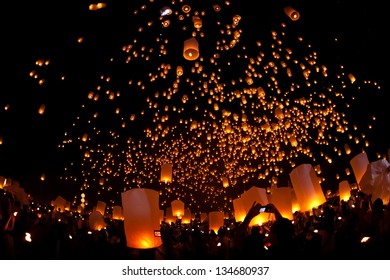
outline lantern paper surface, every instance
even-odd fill
[[[89,216],[88,222],[90,230],[98,230],[98,231],[102,229],[106,226],[103,215],[99,212],[95,210]]]
[[[161,165],[161,181],[167,183],[172,182],[172,164],[166,163]]]
[[[127,247],[139,249],[144,249],[155,248],[161,245],[162,243],[161,237],[154,236],[154,231],[160,229],[159,193],[155,190],[143,188],[135,188],[122,193],[121,195],[124,220],[124,225]]]
[[[245,218],[247,212],[246,212],[243,200],[241,197],[240,197],[233,200],[234,214],[236,222],[242,222]]]
[[[105,215],[106,203],[102,201],[97,201],[97,204],[95,210],[99,212],[104,216]]]
[[[275,206],[283,217],[284,217],[291,220],[293,219],[292,204],[292,188],[288,187],[274,187],[276,188],[272,188],[272,193],[270,197],[271,203],[275,205]]]
[[[268,204],[269,203],[266,191],[266,190],[267,189],[254,186],[252,186],[252,187],[242,194],[241,197],[243,200],[244,207],[247,214],[254,202],[259,203],[264,206]]]
[[[196,60],[199,56],[198,42],[193,36],[192,38],[185,40],[184,43],[183,55],[185,59],[190,60]]]
[[[192,214],[190,209],[188,208],[187,207],[184,211],[184,214],[182,218],[182,223],[185,224],[190,224],[191,220],[191,218]]]
[[[67,200],[60,196],[57,196],[57,198],[55,200],[51,201],[51,206],[57,211],[63,212],[68,204]]]
[[[299,20],[300,16],[299,12],[295,10],[295,9],[290,6],[288,6],[284,8],[284,11],[287,16],[293,21]]]
[[[176,217],[181,218],[184,214],[184,208],[185,206],[183,201],[176,199],[178,200],[173,200],[171,203],[172,215]]]
[[[165,213],[166,211],[165,218],[165,222],[169,224],[171,223],[175,223],[176,222],[176,218],[177,217],[173,216],[172,212],[172,208],[171,207],[167,207]]]
[[[366,171],[368,166],[369,162],[367,154],[362,152],[356,155],[350,160],[350,164],[352,168],[356,181],[356,182],[360,188],[359,184],[362,177]]]
[[[297,199],[301,209],[301,211],[310,211],[314,208],[317,207],[326,202],[326,199],[323,192],[318,178],[312,165],[310,164],[301,164],[293,169],[289,174],[292,185]]]
[[[372,196],[371,200],[374,201],[378,198],[381,198],[384,204],[387,205],[390,199],[390,163],[384,159],[379,160],[375,161],[368,164],[366,171],[362,177],[360,181],[360,185],[361,191],[367,194],[371,194]]]
[[[123,220],[123,211],[121,206],[115,205],[117,206],[113,206],[112,215],[112,219],[117,220]]]
[[[217,211],[213,211],[208,213],[209,227],[210,232],[212,230],[216,233],[218,233],[219,228],[224,225],[224,213],[222,212]]]
[[[349,182],[346,180],[344,180],[339,183],[339,193],[340,201],[343,200],[346,202],[350,199],[351,193],[351,188]]]

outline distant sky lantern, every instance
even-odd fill
[[[176,75],[178,76],[182,76],[183,74],[183,70],[182,66],[177,66],[176,71]]]
[[[88,140],[88,134],[86,133],[84,133],[82,137],[82,141],[85,142]]]
[[[353,74],[349,73],[351,74],[348,74],[348,76],[352,84],[356,81],[356,79]]]
[[[193,24],[194,22],[194,27],[198,29],[202,27],[202,19],[198,16],[193,16],[192,18]]]
[[[346,202],[350,199],[351,193],[351,188],[349,182],[346,180],[342,180],[344,181],[339,182],[339,195],[340,201],[343,200]]]
[[[168,183],[172,182],[172,169],[173,165],[169,163],[164,163],[161,165],[161,169],[160,180],[161,182]]]
[[[246,214],[244,203],[242,198],[240,196],[239,198],[233,199],[233,204],[235,221],[237,222],[241,222],[244,220],[247,213]]]
[[[301,164],[293,169],[289,174],[291,182],[299,204],[302,211],[310,211],[314,208],[319,206],[326,202],[326,199],[322,190],[319,179],[316,174],[315,170],[311,164]]]
[[[283,217],[293,220],[292,203],[292,195],[293,189],[290,187],[272,187],[270,198],[270,202],[274,204]]]
[[[288,6],[284,8],[284,11],[287,16],[293,21],[297,21],[300,17],[300,13],[290,6]]]
[[[222,177],[222,184],[224,188],[230,187],[229,186],[229,181],[227,177]]]
[[[347,155],[349,155],[351,152],[350,146],[348,144],[344,144],[344,148]]]
[[[360,182],[361,179],[365,172],[366,172],[369,162],[367,154],[363,152],[361,152],[353,157],[350,161],[350,164],[352,168],[353,173],[355,177],[357,185],[359,186]]]
[[[199,56],[199,45],[197,40],[193,37],[184,41],[183,55],[185,59],[192,61],[192,60],[196,60]]]
[[[159,192],[151,189],[141,188],[135,188],[121,193],[122,204],[124,220],[124,227],[127,247],[131,248],[142,249],[156,248],[162,245],[161,237],[156,237],[154,233],[155,231],[160,229]]]
[[[45,181],[45,174],[42,174],[40,178],[42,180],[40,181]]]
[[[184,202],[178,199],[171,201],[171,206],[172,214],[173,216],[178,218],[181,219],[181,218],[184,214],[185,205]]]
[[[93,11],[101,9],[106,7],[106,3],[96,3],[94,4],[90,4],[89,6],[89,10],[92,10]]]
[[[0,189],[4,189],[3,188],[5,184],[7,179],[3,176],[0,176]]]
[[[224,213],[219,211],[212,211],[208,213],[209,227],[210,232],[212,230],[216,233],[218,233],[219,228],[223,226],[224,224]]]
[[[3,143],[3,138],[4,137],[0,136],[0,145],[4,144]]]
[[[43,103],[39,108],[38,113],[42,115],[44,114],[45,110],[45,106]]]

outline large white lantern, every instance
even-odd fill
[[[366,172],[369,162],[367,154],[363,152],[361,152],[353,157],[350,161],[350,165],[351,165],[353,172],[355,176],[356,182],[357,183],[359,187],[360,181],[365,172]]]
[[[301,164],[293,169],[289,174],[291,182],[299,204],[302,211],[310,211],[326,202],[326,199],[322,190],[319,179],[316,174],[315,170],[311,164]]]
[[[272,188],[272,193],[270,197],[271,203],[275,205],[275,206],[283,217],[284,217],[291,220],[293,219],[292,202],[292,195],[293,189],[289,187],[274,187],[276,188]]]
[[[151,189],[143,188],[134,188],[122,193],[121,195],[124,220],[124,225],[127,247],[139,249],[146,249],[158,247],[162,245],[161,237],[155,235],[155,231],[160,229],[160,221],[159,196],[159,192]]]
[[[178,199],[177,200],[173,200],[171,203],[172,215],[180,219],[184,214],[184,202]]]
[[[245,209],[245,206],[242,198],[240,196],[239,198],[233,199],[233,204],[235,221],[237,222],[241,222],[244,220],[247,213]]]
[[[218,231],[224,224],[224,213],[222,212],[217,211],[213,211],[208,213],[209,227],[210,232],[212,230],[216,233],[218,233]]]
[[[339,197],[340,201],[343,200],[346,202],[350,199],[351,193],[351,188],[349,182],[346,180],[342,180],[344,181],[339,182]]]
[[[172,182],[172,164],[168,163],[165,163],[161,165],[161,179],[159,179],[163,182],[168,183]]]

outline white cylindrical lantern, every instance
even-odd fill
[[[291,173],[289,174],[291,182],[299,204],[302,211],[310,211],[314,208],[317,207],[326,202],[326,199],[323,192],[318,178],[312,165],[310,164],[301,164],[293,169]]]
[[[227,188],[229,185],[229,181],[227,177],[222,177],[222,184],[224,188]]]
[[[159,179],[163,182],[168,183],[172,182],[172,164],[168,163],[165,163],[161,165],[161,179]]]
[[[346,180],[342,180],[344,181],[339,182],[339,197],[340,201],[343,200],[346,202],[350,199],[351,193],[351,188],[349,182]]]
[[[60,196],[56,196],[58,197],[53,201],[51,201],[51,207],[52,205],[55,211],[64,212],[65,209],[67,205],[68,205],[67,200]]]
[[[106,207],[106,203],[102,201],[97,201],[97,204],[95,210],[99,212],[104,216],[105,214]]]
[[[155,236],[154,231],[160,229],[159,192],[151,189],[141,188],[134,188],[122,193],[121,195],[124,220],[124,228],[126,237],[127,247],[141,249],[155,248],[162,245],[161,237]]]
[[[196,60],[199,56],[199,48],[198,41],[193,37],[184,41],[183,55],[185,59],[190,60]]]
[[[272,188],[272,193],[270,197],[271,201],[271,203],[275,205],[275,206],[283,217],[284,217],[291,220],[293,219],[292,204],[292,188],[288,187],[275,187],[277,188]]]
[[[177,217],[173,216],[172,212],[172,208],[171,207],[167,207],[165,213],[165,222],[169,224],[174,223],[176,223],[176,218]]]
[[[366,171],[369,163],[368,157],[366,153],[361,152],[353,157],[350,161],[350,164],[352,168],[352,170],[355,176],[356,182],[357,183],[359,187],[360,181],[362,177]]]
[[[245,206],[242,198],[240,197],[233,200],[234,215],[236,222],[241,222],[244,220],[247,213],[245,209]]]
[[[184,202],[178,199],[177,200],[173,200],[171,203],[172,214],[173,216],[178,218],[181,219],[181,218],[184,214],[184,209],[185,207]]]
[[[121,206],[116,206],[118,205],[114,206],[113,205],[112,214],[112,219],[117,220],[123,220],[123,211]]]
[[[255,187],[257,186],[252,186],[252,187],[241,195],[245,209],[246,213],[248,213],[250,208],[252,207],[254,202],[259,203],[264,206],[268,204],[269,203],[268,198],[268,196],[265,188]],[[251,226],[256,225],[260,225],[268,221],[274,217],[268,213],[258,213],[260,214],[253,218],[252,219],[249,225]]]
[[[182,218],[182,224],[189,224],[191,223],[191,219],[192,215],[191,210],[188,208],[187,207],[184,211],[184,214]]]
[[[223,226],[224,224],[224,213],[222,212],[217,211],[213,211],[208,213],[209,227],[210,232],[212,230],[216,233],[218,233],[219,228]]]
[[[287,16],[292,20],[295,21],[299,19],[300,17],[300,13],[290,6],[288,6],[284,8],[284,11]]]
[[[89,226],[89,229],[94,230],[99,230],[103,229],[106,225],[103,215],[99,212],[97,211],[93,211],[89,216],[88,222]]]

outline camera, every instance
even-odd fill
[[[267,211],[267,207],[261,207],[259,211],[261,213],[262,212],[266,212]]]
[[[154,230],[154,236],[157,237],[161,237],[161,231],[159,230]]]

